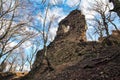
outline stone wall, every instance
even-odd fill
[[[86,16],[82,15],[81,11],[77,10],[72,11],[66,18],[64,18],[59,24],[59,26],[55,40],[48,45],[47,50],[47,56],[51,64],[55,69],[56,67],[56,66],[61,64],[66,63],[70,61],[74,61],[79,60],[79,56],[76,54],[75,53],[76,47],[78,46],[78,42],[82,41],[86,41],[86,28],[87,30],[86,25],[85,17]],[[43,63],[42,60],[43,58],[42,57],[44,53],[43,54],[43,50],[41,50],[37,52],[35,62],[34,62],[32,70],[30,71],[28,75],[21,79],[22,80],[43,80],[43,79],[47,73],[47,72],[44,71],[47,69],[47,65],[46,65],[43,60]]]
[[[82,11],[77,10],[73,10],[70,14],[59,23],[59,27],[57,32],[57,36],[56,36],[55,40],[65,40],[74,42],[85,41],[86,41],[86,32],[87,28],[86,25],[85,16],[80,12]]]

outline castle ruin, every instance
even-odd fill
[[[57,33],[57,35],[55,39],[59,40],[63,40],[63,39],[68,41],[77,42],[82,41],[86,41],[86,32],[87,28],[86,25],[85,16],[80,12],[82,11],[77,10],[73,10],[70,14],[59,23],[59,27]]]

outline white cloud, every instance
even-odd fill
[[[64,9],[57,7],[53,7],[55,8],[49,9],[48,14],[48,20],[47,18],[48,22],[50,18],[54,15],[54,17],[53,21],[54,21],[51,27],[49,34],[49,40],[52,41],[53,41],[55,36],[56,36],[56,32],[58,27],[58,23],[62,20],[60,19],[63,19],[66,15],[63,10]]]
[[[80,0],[73,0],[75,1],[71,0],[67,0],[66,3],[68,6],[72,7],[77,6],[80,2]]]
[[[89,9],[90,4],[89,4],[92,0],[82,0],[81,2],[81,6],[80,6],[83,14],[86,16],[86,19],[89,19],[94,17],[92,16],[96,14],[94,11],[90,10]],[[95,1],[93,1],[93,2],[94,2]]]
[[[90,23],[93,24],[93,22],[91,22],[89,20],[96,18],[94,16],[98,14],[96,11],[92,10],[92,8],[95,8],[95,6],[93,4],[96,4],[95,0],[83,0],[81,1],[81,6],[80,5],[82,12],[84,14],[87,21],[87,23]],[[108,0],[96,0],[97,2],[99,2],[99,5],[100,7],[97,8],[99,8],[103,10],[104,10],[106,5],[108,5],[110,7],[111,10],[113,8],[113,4],[108,2]],[[88,26],[88,29],[93,29],[93,27],[92,26]],[[107,9],[106,14],[108,14],[109,11],[109,9]],[[100,5],[101,5],[101,6]],[[96,6],[97,7],[97,6]]]
[[[53,41],[56,35],[57,27],[51,27],[49,33],[49,41]]]
[[[31,41],[28,41],[24,42],[21,46],[21,47],[26,48],[30,48],[32,46],[32,42]]]
[[[52,7],[54,8],[48,10],[48,13],[46,21],[46,25],[49,24],[49,23],[52,18],[53,22],[50,29],[49,34],[49,41],[53,41],[55,36],[56,36],[56,32],[58,27],[58,23],[62,20],[60,19],[63,19],[66,15],[63,10],[63,8],[56,7]],[[45,12],[43,13],[39,13],[36,17],[39,21],[40,19],[41,24],[43,24],[43,20],[44,16],[43,14],[45,14]],[[42,16],[43,17],[40,16],[41,14]],[[37,16],[38,16],[38,17],[37,18]]]
[[[11,42],[5,47],[7,48],[11,48],[17,45],[17,43],[15,42]]]
[[[66,16],[66,15],[63,10],[63,8],[58,7],[54,7],[50,9],[48,9],[47,19],[46,20],[46,24],[49,23],[49,22],[52,18],[54,22],[55,20],[55,23],[57,23]],[[37,18],[37,21],[38,19],[41,23],[42,25],[43,23],[46,11],[44,11],[44,13],[39,12],[37,16],[36,14],[35,18]]]
[[[63,10],[63,8],[55,7],[51,9],[49,9],[48,14],[48,19],[53,18],[51,17],[54,16],[54,20],[58,23],[61,19],[62,18],[66,16]],[[48,21],[49,21],[50,20],[48,20]]]
[[[63,0],[50,0],[50,4],[54,5],[59,4],[61,4],[65,1]]]
[[[88,19],[93,19],[95,17],[92,15],[86,14],[85,18]]]
[[[93,8],[96,7],[91,4],[96,4],[95,0],[82,0],[81,2],[81,6],[80,6],[82,11],[85,16],[86,14],[86,19],[95,18],[93,16],[97,14],[94,10],[93,10],[89,8]],[[99,2],[100,9],[101,7],[101,9],[105,9],[105,7],[107,4],[110,8],[111,10],[113,7],[112,3],[109,3],[108,0],[97,0],[97,2]],[[109,10],[108,8],[106,12],[110,11]],[[100,5],[101,5],[102,6],[100,6]]]

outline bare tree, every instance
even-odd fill
[[[34,33],[34,31],[30,31],[28,26],[31,26],[29,25],[28,25],[30,20],[29,20],[28,16],[26,20],[23,20],[19,17],[21,16],[20,11],[21,10],[23,9],[22,2],[22,0],[8,0],[10,1],[4,0],[0,0],[0,62],[1,60],[0,64],[1,63],[0,65],[1,67],[12,53],[13,51],[19,47],[25,42],[38,34]],[[23,17],[24,19],[24,16]]]
[[[53,18],[52,20],[53,17],[51,18],[48,26],[46,25],[46,21],[48,14],[48,10],[50,6],[50,4],[48,4],[45,15],[43,23],[43,31],[42,29],[43,35],[42,33],[43,39],[43,51],[44,55],[43,53],[43,58],[47,61],[48,69],[52,69],[51,64],[49,61],[48,57],[47,56],[47,47],[48,39],[49,31],[51,27],[51,25],[53,21]],[[46,29],[47,29],[47,30],[46,31]]]
[[[96,2],[91,4],[89,9],[94,12],[95,12],[94,16],[93,14],[91,14],[95,17],[91,20],[95,23],[90,25],[94,26],[92,25],[94,25],[95,31],[96,34],[97,32],[100,37],[103,37],[104,33],[105,30],[105,34],[107,35],[107,38],[110,34],[109,31],[110,25],[109,27],[110,24],[114,26],[116,30],[118,30],[117,26],[113,21],[115,20],[116,16],[113,16],[111,12],[109,12],[110,8],[109,3],[107,2],[105,3],[101,0],[97,1],[97,0],[94,1]],[[97,17],[96,15],[97,13]]]
[[[45,13],[42,17],[40,14],[40,17],[42,21],[41,20],[42,24],[40,27],[42,29],[37,29],[36,27],[37,32],[38,30],[41,35],[40,36],[42,37],[42,41],[43,49],[42,51],[44,52],[40,53],[39,52],[38,50],[37,54],[40,54],[40,61],[39,65],[35,67],[40,67],[38,68],[42,67],[43,63],[44,65],[44,60],[47,64],[47,69],[49,70],[53,70],[53,69],[50,62],[48,58],[47,50],[47,46],[49,42],[50,44],[49,39],[49,32],[52,25],[53,21],[55,18],[54,13],[52,16],[48,16],[49,12],[49,9],[51,5],[49,2],[47,6],[45,9]]]
[[[27,60],[24,48],[20,47],[19,50],[19,61],[20,59],[19,64],[19,68],[20,66],[19,71],[23,71],[24,69],[25,64],[27,61]]]
[[[31,48],[31,51],[30,51],[31,53],[27,55],[27,61],[29,63],[29,66],[30,66],[30,71],[32,69],[32,64],[33,64],[37,51],[39,50],[39,46],[41,45],[39,44],[41,42],[37,41],[37,40],[33,41],[33,43]],[[36,44],[36,43],[38,43]],[[35,46],[36,45],[36,46]]]
[[[5,69],[7,64],[5,63],[7,62],[2,62],[0,68],[0,72],[3,72]]]
[[[109,2],[112,2],[114,6],[115,7],[111,10],[109,11],[113,11],[117,13],[120,18],[120,0],[109,0]]]
[[[15,54],[10,56],[10,58],[9,57],[7,61],[9,62],[9,66],[10,66],[8,71],[15,71],[15,67],[16,65],[15,65],[15,62],[16,62],[18,55],[15,55]],[[11,58],[11,59],[10,59]]]

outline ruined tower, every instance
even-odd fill
[[[76,53],[76,47],[77,47],[79,42],[82,41],[86,41],[86,32],[87,28],[86,25],[85,16],[80,12],[82,11],[77,10],[73,10],[72,12],[59,23],[59,27],[57,33],[57,34],[54,41],[49,44],[47,48],[47,56],[53,67],[55,68],[55,66],[62,64],[66,62],[79,60],[79,56]],[[36,58],[32,69],[27,76],[25,76],[22,80],[26,79],[24,80],[47,80],[42,78],[46,78],[45,77],[43,73],[44,72],[46,72],[45,74],[47,74],[46,70],[47,70],[47,66],[44,60],[43,63],[41,63],[41,62],[43,58],[41,58],[44,53],[43,54],[43,50],[39,50],[36,55]],[[42,64],[42,66],[40,65]]]
[[[66,40],[74,42],[85,41],[86,41],[86,32],[87,28],[86,25],[85,16],[80,12],[82,11],[77,10],[73,10],[72,12],[59,23],[59,29],[58,27],[57,35],[55,39],[60,40]]]

